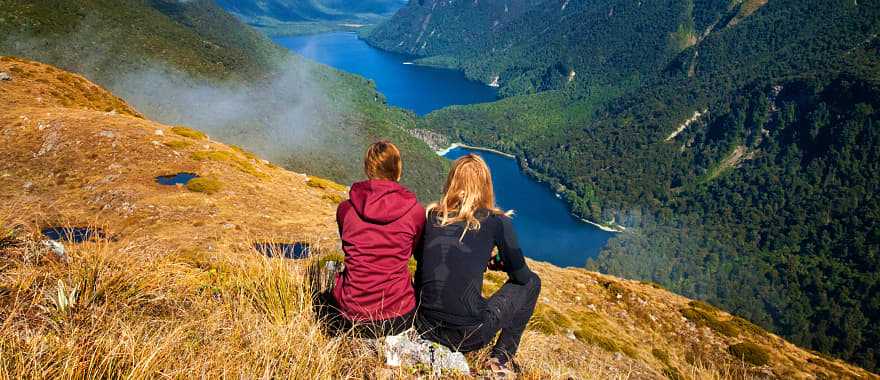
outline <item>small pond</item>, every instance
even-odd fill
[[[254,249],[263,254],[269,257],[277,258],[296,259],[303,259],[309,257],[311,249],[309,243],[298,242],[293,243],[254,243]]]
[[[60,241],[76,243],[80,243],[94,241],[105,238],[106,236],[105,232],[101,229],[88,227],[47,227],[41,231],[44,236],[53,241]]]
[[[185,185],[191,180],[199,177],[198,175],[193,173],[182,172],[177,174],[157,176],[156,178],[156,182],[162,185],[172,186],[181,185]]]

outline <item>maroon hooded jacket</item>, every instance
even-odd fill
[[[419,243],[426,219],[424,208],[419,204],[414,194],[397,182],[385,180],[370,180],[354,184],[350,191],[350,200],[340,204],[337,211],[337,221],[345,255],[345,270],[337,276],[333,294],[343,316],[352,321],[373,321],[390,319],[404,315],[414,310],[416,303],[408,263]]]

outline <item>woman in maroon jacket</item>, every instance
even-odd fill
[[[345,255],[343,271],[337,275],[331,297],[323,297],[332,310],[328,321],[332,330],[354,330],[357,335],[378,336],[398,334],[411,326],[416,306],[414,291],[407,264],[419,242],[426,219],[424,208],[419,204],[415,195],[399,183],[403,167],[398,147],[387,141],[379,141],[368,148],[365,158],[365,172],[369,180],[352,185],[349,200],[340,204],[337,211],[337,221]]]

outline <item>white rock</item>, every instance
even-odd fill
[[[158,130],[155,130],[154,134],[157,136],[164,136],[164,131],[160,129],[156,129]]]
[[[12,80],[11,75],[5,72],[0,72],[0,81],[10,81]]]
[[[29,181],[25,183],[24,183],[23,187],[25,191],[30,191],[34,186],[33,182]]]
[[[113,132],[111,131],[101,131],[98,135],[102,137],[110,138],[114,138],[115,136]]]
[[[448,348],[439,344],[421,339],[415,331],[409,330],[395,336],[384,337],[384,352],[387,366],[397,367],[405,366],[410,368],[424,366],[431,369],[432,375],[437,378],[455,373],[464,374],[470,374],[470,368],[463,354],[459,352],[453,352]]]
[[[67,263],[68,259],[66,255],[66,251],[64,246],[62,243],[52,240],[46,240],[41,242],[54,253],[55,253],[58,258]]]

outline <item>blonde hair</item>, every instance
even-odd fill
[[[493,214],[510,216],[513,212],[505,212],[496,206],[492,180],[490,171],[486,163],[479,155],[469,154],[455,161],[448,175],[444,189],[444,193],[439,202],[433,203],[427,207],[427,213],[436,212],[439,217],[441,226],[446,226],[459,222],[465,222],[466,226],[460,239],[461,241],[468,230],[480,230],[480,220],[474,215],[478,210],[484,209]]]
[[[367,150],[364,161],[364,169],[366,176],[370,179],[382,179],[394,181],[399,181],[402,175],[403,165],[399,149],[392,143],[386,140],[382,140],[371,145]]]

